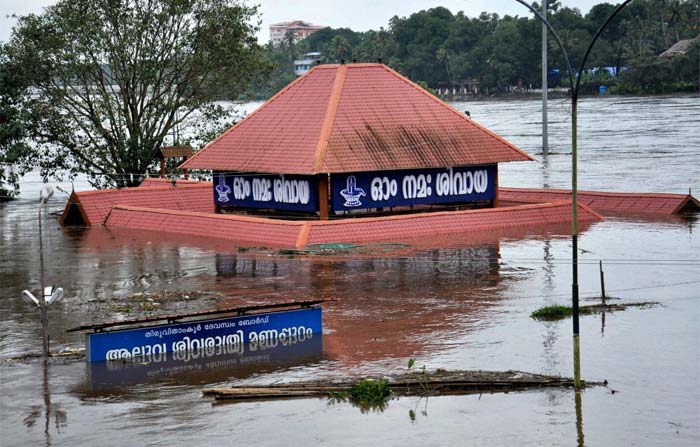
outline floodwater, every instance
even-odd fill
[[[52,351],[83,346],[82,336],[64,330],[87,322],[126,317],[141,304],[128,297],[136,293],[165,291],[208,292],[207,297],[184,302],[159,302],[161,312],[315,298],[338,298],[324,307],[324,334],[288,346],[270,345],[214,357],[190,356],[150,364],[90,365],[81,360],[53,359],[45,369],[41,361],[0,361],[0,445],[226,445],[242,443],[261,445],[699,445],[700,433],[700,225],[698,218],[650,218],[612,217],[584,228],[580,240],[580,282],[583,301],[599,296],[598,261],[603,259],[607,293],[620,301],[660,301],[659,307],[581,317],[582,376],[590,380],[608,380],[608,387],[589,388],[579,395],[567,389],[446,397],[393,399],[384,410],[364,413],[352,405],[317,399],[215,405],[201,397],[201,388],[243,381],[261,383],[352,375],[378,376],[403,371],[410,357],[429,368],[517,370],[572,376],[571,320],[542,323],[528,317],[540,305],[566,304],[570,298],[571,250],[567,227],[531,228],[485,235],[463,234],[393,250],[379,247],[328,256],[287,257],[261,248],[243,251],[226,243],[145,233],[133,234],[96,228],[87,230],[60,229],[54,216],[44,219],[45,282],[66,288],[66,298],[50,310]],[[700,190],[700,98],[696,96],[645,98],[585,98],[580,105],[580,189],[681,192]],[[19,298],[22,289],[39,290],[40,264],[36,198],[40,184],[35,176],[25,178],[22,200],[0,206],[0,319],[0,360],[40,350],[39,315]],[[513,163],[501,167],[501,183],[508,186],[569,187],[570,169],[567,104],[555,99],[550,110],[551,155],[537,163]],[[539,101],[502,101],[455,103],[475,119],[531,153],[539,153]],[[60,210],[67,196],[57,193],[49,202],[50,211]]]

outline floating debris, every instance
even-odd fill
[[[66,359],[71,360],[79,360],[85,358],[85,349],[81,348],[65,348],[58,352],[50,352],[49,355],[50,358]],[[42,352],[32,352],[19,356],[3,359],[2,362],[23,362],[43,358]]]
[[[650,301],[648,302],[637,302],[614,304],[597,304],[582,306],[579,307],[579,315],[585,315],[595,313],[622,311],[626,310],[628,307],[649,308],[662,305],[658,302]],[[572,307],[559,305],[541,307],[531,314],[531,318],[539,320],[549,321],[563,319],[572,316]]]
[[[424,395],[457,395],[479,393],[507,392],[548,387],[574,387],[573,378],[536,374],[520,371],[448,371],[439,369],[431,372],[409,373],[377,379],[375,381],[386,381],[392,394],[399,396]],[[211,397],[218,401],[240,401],[339,396],[349,395],[361,380],[336,382],[330,381],[315,381],[265,385],[245,385],[229,387],[205,388],[202,396]],[[600,386],[607,385],[607,381],[602,382],[582,382],[586,386]]]

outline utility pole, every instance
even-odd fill
[[[574,356],[574,379],[575,389],[579,390],[581,387],[580,337],[579,316],[579,293],[578,270],[578,214],[577,191],[578,186],[577,177],[577,116],[578,84],[572,91],[572,110],[571,114],[572,128],[572,232],[572,310],[573,332]]]
[[[39,223],[40,260],[40,285],[41,289],[39,301],[42,330],[42,354],[44,359],[49,358],[48,312],[46,300],[44,268],[43,238],[42,223],[44,204],[44,199],[42,198],[38,213]]]
[[[577,190],[578,186],[577,177],[577,103],[581,77],[584,70],[586,61],[595,43],[605,28],[611,21],[631,0],[625,0],[618,4],[602,25],[598,29],[592,39],[583,57],[578,71],[574,73],[571,61],[559,35],[551,26],[544,15],[533,6],[529,4],[524,0],[514,0],[528,9],[545,25],[552,35],[562,52],[567,65],[569,82],[571,87],[571,117],[572,133],[571,137],[572,161],[571,171],[572,177],[572,226],[571,230],[572,240],[572,310],[574,353],[574,379],[576,391],[581,388],[579,325],[579,296],[578,273],[578,225]],[[542,10],[546,11],[544,4]],[[545,5],[547,0],[542,0]]]
[[[548,155],[548,112],[547,108],[548,96],[548,80],[547,41],[547,26],[543,21],[542,26],[542,153],[544,156]],[[547,18],[547,0],[542,0],[542,17]]]

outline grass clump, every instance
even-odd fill
[[[539,320],[556,320],[566,318],[571,316],[573,311],[571,306],[551,305],[553,306],[545,306],[538,309],[531,314],[531,318]],[[579,314],[586,314],[590,313],[590,309],[579,307]]]
[[[363,406],[375,406],[383,404],[387,398],[391,396],[391,392],[388,381],[384,379],[374,380],[376,379],[363,379],[356,384],[350,389],[349,398],[354,403]]]
[[[380,412],[386,408],[388,399],[392,394],[387,380],[383,379],[377,380],[368,378],[361,380],[357,383],[348,391],[331,391],[328,393],[329,403],[333,403],[344,402],[348,400],[355,406],[359,407],[363,413],[372,410]]]

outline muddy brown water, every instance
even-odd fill
[[[0,362],[0,432],[2,445],[199,445],[245,443],[268,445],[699,445],[700,433],[700,224],[698,218],[613,217],[585,228],[580,239],[580,281],[583,300],[599,295],[598,260],[604,260],[607,293],[623,301],[661,301],[661,307],[581,317],[582,372],[585,378],[610,381],[609,388],[590,388],[577,397],[568,389],[468,396],[394,399],[382,412],[364,413],[349,404],[334,404],[319,399],[215,405],[200,396],[203,386],[400,373],[410,358],[429,368],[520,370],[549,374],[572,376],[571,320],[541,323],[528,317],[539,306],[568,303],[571,283],[571,250],[567,225],[416,241],[412,247],[373,247],[325,256],[282,256],[261,248],[245,251],[225,243],[146,233],[133,234],[99,228],[83,230],[60,229],[54,217],[45,219],[46,282],[66,288],[66,298],[50,310],[52,350],[82,346],[81,334],[65,334],[65,329],[87,322],[134,316],[144,301],[131,295],[147,292],[160,312],[321,297],[340,299],[325,306],[323,336],[205,356],[184,355],[145,365],[87,365],[84,361],[52,360],[46,369],[40,361]],[[581,102],[581,189],[681,192],[700,189],[700,97],[587,98]],[[21,200],[0,206],[0,359],[40,350],[38,313],[20,299],[21,289],[39,289],[39,258],[36,201],[40,184],[33,175],[25,177]],[[568,187],[570,173],[566,103],[552,100],[550,131],[553,154],[538,163],[515,163],[501,166],[501,183],[508,186]],[[535,101],[456,102],[455,106],[529,152],[536,153],[539,141],[539,103]],[[179,302],[160,298],[161,291],[207,292],[207,296]],[[66,198],[58,192],[50,201],[49,210],[60,210]]]

